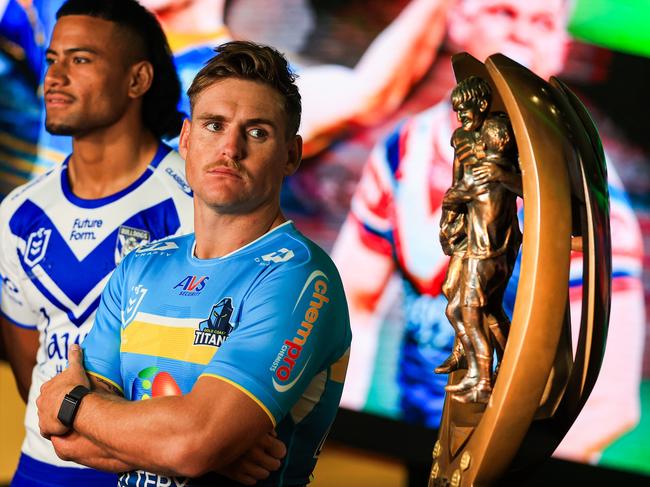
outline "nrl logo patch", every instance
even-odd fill
[[[45,256],[52,230],[51,229],[39,228],[38,230],[30,234],[27,241],[24,257],[24,261],[29,267],[33,267],[41,261],[42,261]]]
[[[213,307],[207,320],[201,321],[198,328],[195,332],[194,345],[207,345],[216,347],[220,347],[234,328],[230,321],[233,312],[232,299],[229,297],[222,299]]]
[[[148,291],[149,290],[140,284],[136,286],[132,287],[127,298],[126,307],[121,312],[122,325],[124,327],[130,323],[135,317],[139,307]]]
[[[145,244],[149,243],[150,239],[150,234],[148,231],[123,225],[118,228],[118,235],[115,252],[115,260],[117,265],[130,252]]]

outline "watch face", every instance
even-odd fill
[[[79,385],[70,391],[64,398],[60,407],[57,417],[62,424],[70,428],[71,428],[79,405],[82,398],[91,391],[85,386]]]
[[[70,428],[79,402],[78,398],[74,398],[69,395],[66,395],[62,403],[58,413],[57,417],[61,423]]]

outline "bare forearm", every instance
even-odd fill
[[[19,328],[2,318],[0,321],[7,357],[13,372],[19,394],[25,403],[27,401],[30,387],[33,368],[36,362],[36,356],[39,343],[37,330],[32,330]]]
[[[393,110],[406,95],[409,89],[422,77],[433,61],[444,36],[448,0],[412,0],[388,28],[384,30],[368,49],[355,68],[359,81],[358,86],[366,88],[360,90],[361,94],[377,104],[377,110],[388,112]]]
[[[78,463],[92,468],[116,473],[133,470],[136,466],[126,462],[118,460],[112,456],[103,448],[78,433],[74,431],[64,436],[55,436],[51,438],[52,443],[56,453],[61,459]]]
[[[77,432],[97,446],[111,458],[129,465],[130,469],[138,468],[169,475],[187,475],[179,469],[181,453],[185,446],[193,443],[190,439],[195,433],[191,419],[192,415],[183,406],[183,397],[169,397],[152,399],[147,401],[130,402],[112,395],[98,393],[89,395],[85,398],[75,420],[74,427]]]

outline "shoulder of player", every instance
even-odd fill
[[[261,260],[273,265],[272,273],[286,273],[296,279],[306,278],[315,273],[320,273],[327,276],[334,276],[338,279],[338,271],[330,256],[317,244],[298,231],[292,228],[293,231],[287,232],[282,239],[277,242],[283,244],[279,249],[261,256]]]
[[[144,262],[150,259],[161,258],[167,258],[177,254],[193,244],[193,234],[187,234],[178,236],[170,236],[147,243],[130,252],[125,259],[131,262],[136,261]]]
[[[172,149],[167,155],[165,155],[153,173],[159,181],[173,194],[183,194],[189,197],[192,197],[192,191],[187,181],[185,173],[185,163],[178,152]]]
[[[4,214],[7,212],[11,213],[20,206],[23,202],[36,193],[43,191],[49,191],[51,185],[58,184],[60,176],[60,165],[49,170],[45,173],[14,189],[4,198],[0,204],[0,211]]]

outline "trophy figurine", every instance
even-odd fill
[[[438,441],[435,445],[429,487],[481,486],[521,478],[526,469],[550,456],[569,429],[593,388],[602,360],[606,338],[611,287],[611,261],[607,183],[604,155],[597,132],[581,101],[557,79],[543,80],[526,68],[498,53],[482,63],[463,52],[452,59],[458,83],[450,97],[460,125],[453,134],[454,163],[451,185],[444,196],[439,240],[450,261],[442,292],[449,301],[445,312],[455,332],[455,346],[447,359],[434,370],[437,374],[450,374]],[[571,342],[571,318],[568,307],[569,263],[571,250],[583,252],[583,309],[575,352]],[[505,290],[520,251],[522,269],[511,323],[502,306]],[[518,217],[518,196],[523,199],[523,235]]]

